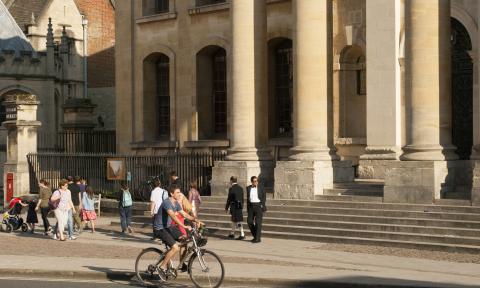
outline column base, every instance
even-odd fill
[[[277,161],[275,169],[275,178],[274,197],[277,199],[297,199],[310,200],[314,199],[315,195],[324,195],[324,189],[333,188],[333,182],[353,182],[354,178],[354,171],[350,161]]]
[[[360,156],[359,165],[357,173],[359,178],[366,179],[385,179],[385,175],[387,167],[393,162],[398,161],[399,155],[399,148],[390,146],[368,146],[365,150],[365,154]]]
[[[470,159],[473,160],[480,160],[480,145],[476,144],[478,145],[473,145],[471,154]]]
[[[470,165],[464,161],[396,161],[391,163],[387,168],[385,176],[384,197],[384,202],[430,204],[434,203],[435,199],[440,199],[447,193],[453,193],[457,189],[461,189],[466,182],[464,178],[466,166]]]
[[[234,161],[271,161],[273,158],[271,154],[269,149],[265,148],[260,149],[254,148],[232,148],[228,150],[228,154],[226,158],[227,160]]]
[[[230,186],[230,176],[237,176],[238,184],[245,189],[246,186],[250,185],[250,176],[259,176],[259,183],[268,189],[269,188],[273,187],[273,183],[274,169],[275,165],[273,161],[216,161],[212,170],[212,195],[217,196],[224,196],[228,195],[228,190]]]
[[[340,160],[340,158],[335,152],[335,150],[329,147],[305,147],[297,146],[290,149],[291,154],[289,158],[295,161],[331,161]]]
[[[476,161],[472,161],[473,171],[472,180],[472,184],[471,197],[472,205],[476,206],[480,206],[480,161],[474,160]]]
[[[459,156],[455,154],[456,147],[453,145],[447,145],[443,146],[439,145],[408,145],[403,148],[403,153],[400,157],[401,160],[408,161],[444,161],[457,160]]]

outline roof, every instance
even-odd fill
[[[32,22],[32,14],[34,18],[38,18],[45,7],[48,4],[49,0],[10,0],[11,3],[8,9],[22,31],[26,31],[26,26]]]
[[[2,1],[0,1],[0,50],[28,51],[33,51],[33,48],[23,32],[19,27],[14,19]]]

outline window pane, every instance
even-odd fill
[[[292,119],[293,93],[293,77],[292,46],[292,42],[289,40],[278,45],[275,52],[275,68],[276,74],[275,89],[276,99],[277,121],[278,128],[277,132],[277,136],[292,136]]]
[[[227,130],[226,120],[227,106],[227,97],[226,74],[226,55],[224,49],[220,49],[214,54],[213,65],[213,82],[214,122],[214,134],[226,134]]]
[[[169,58],[162,54],[156,64],[157,74],[157,111],[157,134],[159,138],[169,138],[170,130],[170,106],[169,83]]]

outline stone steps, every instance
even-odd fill
[[[480,253],[480,207],[451,205],[459,202],[448,202],[460,200],[450,200],[442,203],[447,205],[424,205],[396,204],[373,201],[379,199],[373,198],[372,202],[312,200],[294,200],[272,199],[267,200],[268,211],[264,218],[263,233],[264,237],[271,237],[312,241],[363,244],[456,251],[469,251],[473,253]],[[203,197],[200,216],[214,236],[226,236],[230,230],[230,218],[224,211],[226,196]],[[135,203],[135,213],[133,225],[137,227],[151,227],[151,217],[147,215],[147,203]],[[117,212],[115,203],[105,204],[105,209]],[[117,220],[111,224],[119,225]],[[245,224],[244,229],[249,230]]]

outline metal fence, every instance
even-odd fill
[[[116,132],[111,130],[109,131],[95,131],[71,132],[64,131],[56,133],[40,132],[37,134],[38,152],[51,152],[74,153],[116,153]]]
[[[226,152],[215,152],[213,153],[176,153],[160,156],[139,156],[107,154],[94,154],[88,153],[80,154],[46,153],[28,154],[27,158],[29,166],[31,191],[34,193],[38,192],[38,180],[45,179],[52,184],[52,187],[56,187],[59,180],[68,176],[82,176],[87,180],[87,184],[93,187],[96,192],[112,193],[119,190],[121,180],[107,180],[107,160],[119,160],[124,163],[123,172],[131,175],[129,186],[137,201],[142,199],[137,193],[148,177],[158,176],[164,186],[168,185],[170,171],[176,171],[180,179],[183,191],[187,191],[189,181],[196,180],[200,191],[207,189],[211,178],[214,161],[225,160]]]

